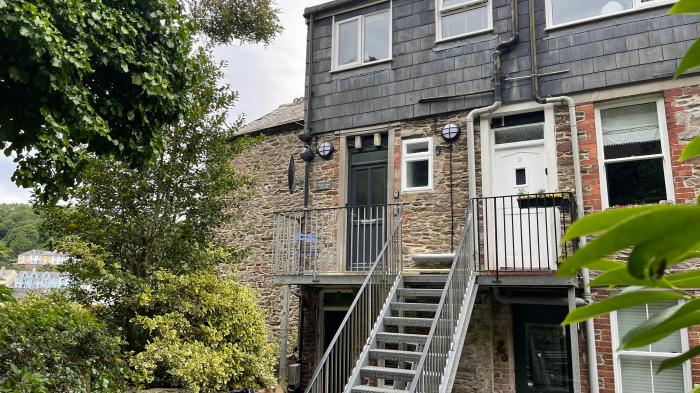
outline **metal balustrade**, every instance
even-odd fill
[[[403,214],[401,207],[397,207],[397,215],[392,226],[388,239],[381,247],[360,289],[341,324],[323,356],[306,388],[305,393],[335,393],[342,392],[346,386],[360,356],[365,348],[370,342],[378,327],[379,318],[389,305],[390,295],[401,281],[403,269],[401,219]]]
[[[577,249],[577,241],[561,242],[567,229],[576,218],[576,203],[573,193],[564,193],[546,193],[474,198],[470,202],[470,208],[474,216],[471,230],[473,237],[475,257],[478,262],[477,270],[484,272],[491,272],[498,276],[506,272],[513,274],[520,272],[543,272],[556,270],[559,263]]]
[[[433,322],[420,359],[415,369],[416,374],[407,392],[447,392],[450,376],[454,371],[461,348],[463,336],[467,329],[477,290],[475,271],[476,264],[473,239],[474,219],[474,212],[470,209],[465,224],[465,229],[455,254],[449,274],[439,302],[435,318]]]
[[[367,272],[372,266],[387,240],[389,230],[393,222],[397,205],[376,205],[374,206],[354,206],[319,209],[308,209],[275,213],[273,220],[273,236],[272,247],[274,274],[279,275],[313,275],[333,273]]]

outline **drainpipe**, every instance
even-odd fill
[[[539,88],[537,54],[536,46],[537,38],[535,15],[535,0],[529,0],[529,17],[531,69],[533,99],[540,104],[548,103],[555,104],[559,103],[568,105],[570,122],[571,139],[575,181],[575,194],[577,205],[577,217],[584,217],[584,206],[583,201],[579,146],[576,113],[576,105],[574,100],[568,96],[541,98]],[[597,358],[597,352],[595,344],[595,332],[593,319],[585,321],[587,354],[589,371],[589,388],[591,393],[599,393]],[[584,298],[586,304],[592,303],[592,297],[590,283],[590,273],[588,269],[582,269]],[[581,236],[580,241],[581,248],[586,244],[586,238]]]
[[[502,104],[502,84],[504,79],[501,64],[501,56],[511,47],[519,42],[518,0],[512,0],[511,7],[511,17],[512,25],[511,37],[505,41],[498,44],[493,53],[494,70],[493,72],[494,102],[490,105],[472,110],[468,115],[466,120],[467,126],[468,162],[469,192],[469,198],[475,198],[477,185],[476,178],[475,144],[474,139],[474,120],[483,115],[490,114],[498,110]]]

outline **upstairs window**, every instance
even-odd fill
[[[402,154],[402,187],[403,191],[423,191],[432,189],[433,183],[433,142],[431,137],[426,138],[414,139],[403,141]]]
[[[438,41],[462,37],[487,31],[492,28],[492,16],[490,0],[437,0],[437,27],[436,29]]]
[[[389,10],[377,12],[354,17],[334,22],[334,57],[333,65],[335,70],[368,64],[389,59],[391,55],[391,15]]]
[[[597,109],[597,116],[599,147],[603,207],[659,203],[665,200],[673,199],[667,136],[666,135],[663,100],[630,105],[618,106]]]
[[[628,11],[659,5],[671,3],[676,0],[587,0],[583,1],[579,0],[547,0],[548,4],[548,26],[555,26],[564,25]]]

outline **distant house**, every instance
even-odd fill
[[[17,264],[26,265],[58,265],[62,264],[68,260],[69,256],[61,253],[51,251],[37,250],[31,250],[20,254],[17,259]]]
[[[63,273],[47,271],[39,271],[34,270],[30,271],[18,271],[14,281],[14,285],[9,287],[14,288],[15,296],[20,297],[29,292],[40,292],[49,290],[65,288],[69,282],[69,278],[67,274]]]
[[[12,287],[14,286],[14,282],[17,275],[17,271],[15,270],[10,269],[0,268],[0,284],[11,288]]]

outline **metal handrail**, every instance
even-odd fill
[[[449,353],[455,349],[460,321],[460,313],[463,309],[463,304],[466,299],[466,294],[471,276],[474,271],[475,263],[473,248],[473,233],[472,229],[473,211],[469,208],[464,231],[454,257],[427,340],[416,368],[416,374],[409,387],[408,392],[439,392],[440,388],[447,365]]]
[[[366,345],[370,343],[372,334],[382,310],[386,305],[388,296],[400,281],[403,270],[403,263],[401,239],[402,234],[401,225],[403,210],[399,205],[396,221],[393,226],[389,237],[383,246],[337,331],[324,354],[307,386],[305,393],[337,393],[343,391],[351,376],[358,360]]]

